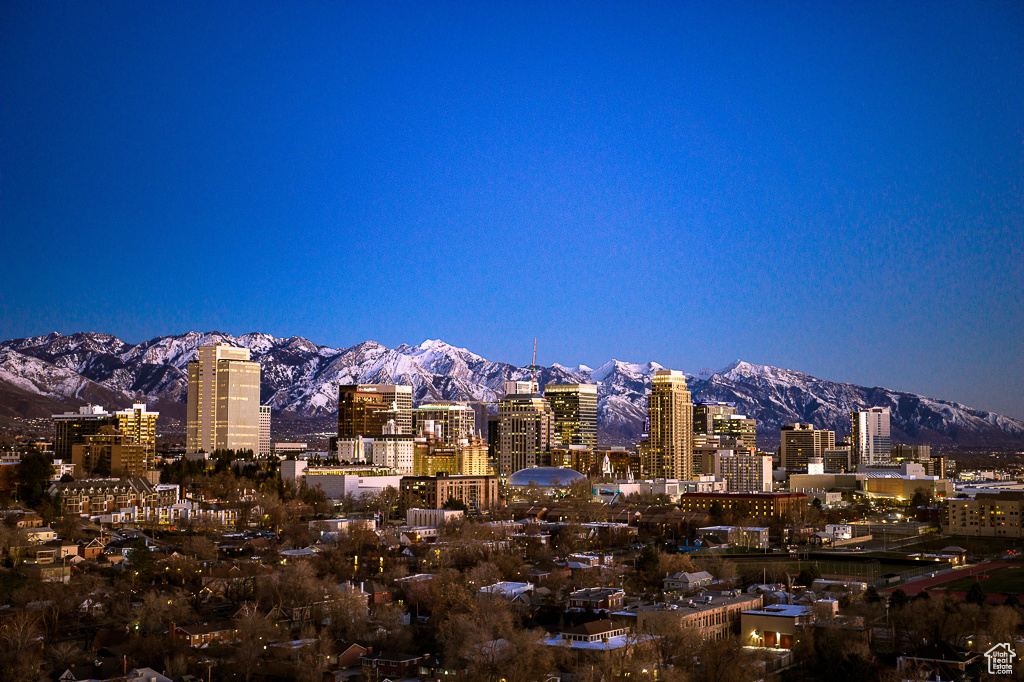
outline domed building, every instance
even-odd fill
[[[586,476],[572,469],[560,467],[532,467],[517,471],[510,475],[506,482],[510,497],[517,499],[521,499],[527,490],[535,491],[547,496],[560,497],[573,484],[582,480],[587,480]]]

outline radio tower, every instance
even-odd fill
[[[536,336],[534,342],[533,355],[533,359],[531,365],[531,388],[533,383],[535,385],[536,361],[536,354],[537,338]]]

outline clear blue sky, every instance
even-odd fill
[[[430,3],[12,2],[0,4],[0,217],[5,255],[0,283],[0,337],[103,330],[133,342],[187,330],[262,331],[344,347],[370,338],[390,346],[439,337],[494,359],[526,364],[537,335],[538,362],[599,365],[612,357],[698,371],[740,359],[801,370],[825,378],[914,391],[1024,418],[1024,4],[1018,2],[924,3]]]

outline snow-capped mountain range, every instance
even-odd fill
[[[436,339],[390,349],[370,340],[348,348],[329,348],[300,337],[282,338],[255,332],[236,337],[218,332],[191,333],[160,337],[134,345],[104,333],[55,334],[0,342],[0,416],[39,417],[88,402],[119,408],[143,400],[171,419],[182,419],[187,390],[187,366],[199,346],[219,342],[248,347],[262,366],[262,400],[283,417],[322,418],[336,414],[339,385],[357,383],[412,384],[416,400],[494,401],[500,397],[504,380],[528,380],[530,369],[494,361]],[[759,443],[777,443],[779,426],[798,421],[836,430],[838,439],[849,433],[850,411],[875,406],[891,407],[894,439],[905,442],[969,444],[1013,444],[1024,442],[1024,421],[950,402],[897,391],[822,380],[796,371],[738,361],[707,377],[686,376],[693,398],[736,402],[738,411],[758,419]],[[538,383],[597,383],[599,392],[598,423],[603,443],[634,442],[642,430],[651,375],[662,366],[656,363],[634,364],[612,360],[597,368],[558,365],[537,368]]]

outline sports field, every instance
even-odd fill
[[[1008,567],[997,568],[980,575],[988,575],[988,578],[977,576],[968,576],[960,578],[942,585],[945,589],[968,591],[974,582],[978,582],[986,593],[1012,594],[1024,594],[1024,566]]]

